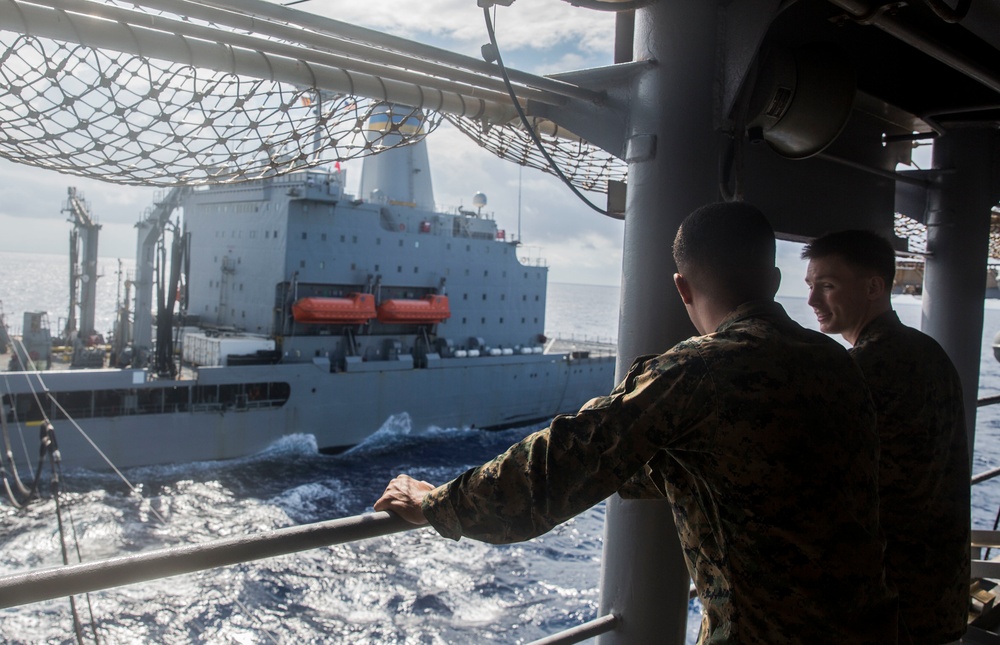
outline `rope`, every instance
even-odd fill
[[[16,424],[21,442],[21,446],[24,454],[25,460],[29,468],[29,474],[34,478],[34,472],[31,465],[31,461],[28,452],[27,445],[20,422],[18,419],[16,407],[12,405],[11,410],[14,422]],[[11,392],[7,375],[4,373],[4,381],[5,387],[8,392]],[[12,453],[7,455],[9,459],[13,460]],[[1,415],[0,416],[5,423],[6,421],[6,417]]]
[[[64,566],[69,564],[59,491],[59,484],[61,480],[61,458],[56,441],[54,428],[48,418],[30,378],[27,374],[28,384],[34,396],[44,420],[40,432],[40,462],[33,484],[32,491],[37,494],[45,455],[48,454],[52,468],[52,489],[56,507],[57,520]],[[132,494],[142,500],[142,494],[105,454],[60,403],[46,385],[40,372],[35,373],[41,391],[94,449],[130,490]],[[279,642],[245,604],[234,596],[233,602],[252,620],[258,623],[268,639],[277,644]],[[83,629],[74,597],[70,595],[69,600],[74,623],[74,629],[78,643],[83,644]],[[89,592],[85,595],[90,617],[90,626],[94,642],[100,644]],[[79,562],[83,562],[75,527],[70,516],[70,525],[72,529],[75,548]],[[169,526],[166,520],[150,503],[149,510],[163,526]],[[4,484],[12,503],[20,509],[28,500],[19,505],[10,491],[8,479],[4,476]],[[0,460],[0,474],[4,471]],[[2,427],[6,436],[6,423]]]
[[[593,210],[603,215],[617,219],[624,219],[597,206],[581,193],[565,175],[544,147],[537,133],[530,123],[517,97],[509,78],[498,47],[492,20],[489,11],[489,7],[484,7],[483,12],[490,41],[497,64],[506,88],[524,128],[530,136],[535,145],[557,175],[577,197]]]
[[[73,546],[76,552],[76,562],[83,562],[83,555],[80,551],[80,539],[76,532],[76,524],[73,520],[73,516],[67,506],[66,513],[69,517],[69,527],[73,534]],[[90,615],[90,630],[94,637],[94,643],[100,645],[101,641],[97,634],[97,622],[94,618],[94,606],[90,599],[90,593],[84,594],[87,601],[87,611]],[[62,459],[56,449],[54,463],[56,476],[53,478],[53,482],[62,480]],[[59,514],[60,507],[59,502],[59,491],[53,484],[53,489],[56,500],[56,515],[59,519],[59,533],[62,538],[62,518]],[[66,561],[66,550],[64,546],[63,551],[63,564],[70,564]],[[55,431],[53,428],[52,433],[53,447],[55,444]],[[70,604],[73,605],[73,597],[70,595]],[[78,619],[74,612],[74,621]]]

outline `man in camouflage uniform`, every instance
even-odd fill
[[[960,378],[945,352],[931,337],[902,324],[891,306],[890,297],[895,271],[895,255],[889,241],[873,232],[854,230],[825,235],[805,247],[801,256],[809,260],[806,281],[810,289],[809,301],[824,332],[841,334],[866,378],[875,404],[880,442],[880,520],[886,536],[886,569],[888,582],[899,590],[899,643],[929,645],[956,641],[967,629],[970,574],[970,463]]]
[[[675,284],[699,334],[659,356],[640,358],[610,395],[591,400],[577,414],[557,417],[548,428],[530,435],[493,460],[439,487],[401,475],[392,481],[374,508],[394,511],[415,524],[431,523],[445,537],[467,536],[497,544],[535,537],[613,494],[667,498],[672,506],[686,562],[704,608],[701,643],[763,645],[891,645],[895,643],[895,598],[884,584],[877,493],[877,441],[872,404],[859,370],[841,346],[821,334],[800,328],[773,299],[780,277],[775,265],[775,240],[769,224],[757,209],[743,203],[704,206],[684,220],[674,244]]]

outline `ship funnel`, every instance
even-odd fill
[[[365,200],[398,205],[408,205],[428,210],[434,210],[433,190],[425,139],[420,139],[414,143],[386,150],[364,158],[360,188],[360,197]],[[376,109],[367,121],[365,135],[376,150],[380,145],[389,146],[397,144],[405,136],[424,131],[425,125],[422,112],[405,106],[387,104]]]

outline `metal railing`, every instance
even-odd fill
[[[102,560],[12,574],[0,577],[0,608],[6,608],[177,575],[386,535],[420,528],[395,515],[384,512],[367,514],[190,545],[170,548]]]
[[[985,548],[990,549],[1000,547],[1000,532],[996,531],[982,530],[971,530],[971,544],[973,548],[973,553],[976,554],[978,549]],[[973,579],[978,578],[995,578],[1000,577],[1000,562],[991,560],[978,559],[974,557],[971,564],[971,576]]]
[[[620,621],[619,617],[613,614],[608,614],[564,631],[532,642],[527,645],[566,645],[579,642],[614,630]]]
[[[10,574],[0,577],[0,609],[12,607],[225,566],[423,528],[411,524],[394,514],[383,512],[366,514],[185,546],[174,547],[103,560]],[[611,613],[536,641],[528,645],[569,645],[614,630],[621,619]]]

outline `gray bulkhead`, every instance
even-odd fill
[[[521,265],[515,244],[498,238],[497,223],[472,212],[440,213],[382,198],[380,203],[363,202],[343,193],[343,174],[311,171],[234,186],[194,191],[185,204],[185,218],[191,241],[189,313],[203,326],[279,338],[284,362],[327,358],[336,366],[347,356],[360,356],[365,361],[392,358],[391,353],[410,354],[417,343],[429,341],[447,358],[449,351],[466,349],[538,347],[543,333],[547,267]],[[391,298],[417,299],[436,292],[448,296],[452,317],[433,326],[384,324],[376,320],[364,325],[299,324],[292,319],[290,304],[303,297],[344,297],[351,292],[374,293],[377,302]]]

